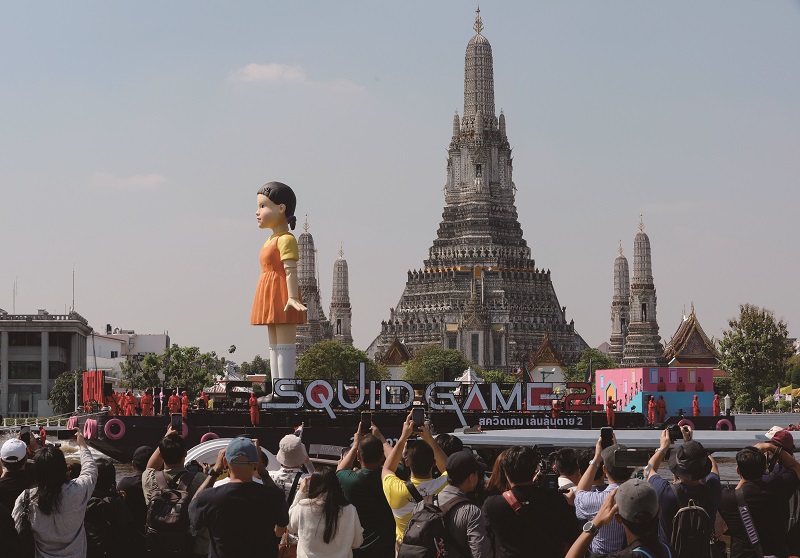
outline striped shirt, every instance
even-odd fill
[[[607,525],[600,528],[591,543],[590,550],[597,554],[606,554],[619,551],[626,546],[625,534],[623,526],[615,521],[613,521]],[[575,495],[575,512],[577,518],[588,521],[594,519],[604,501],[613,490],[617,488],[619,484],[611,484],[603,491],[577,491]]]

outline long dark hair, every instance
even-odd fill
[[[67,465],[63,452],[58,448],[48,446],[38,450],[34,456],[34,473],[37,489],[37,501],[39,510],[46,516],[58,511],[60,506],[63,486],[67,481]]]
[[[338,524],[340,509],[349,504],[348,503],[342,491],[335,473],[332,468],[326,468],[321,471],[314,472],[309,481],[309,498],[322,498],[323,502],[323,508],[325,519],[325,529],[323,539],[326,544],[330,542],[336,533]]]
[[[285,205],[285,214],[288,224],[293,231],[295,229],[296,219],[295,215],[296,205],[296,197],[290,186],[280,182],[269,182],[260,189],[257,193],[265,196],[276,205]]]

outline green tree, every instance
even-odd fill
[[[56,378],[54,385],[50,392],[49,401],[56,415],[66,414],[75,411],[75,380],[77,379],[78,402],[80,404],[82,397],[83,385],[83,369],[79,369],[72,371],[68,371],[61,374]]]
[[[429,345],[418,351],[414,356],[405,366],[405,370],[402,379],[413,384],[425,384],[440,381],[450,381],[461,375],[470,365],[470,364],[460,351],[452,349],[444,349],[436,345]]]
[[[153,354],[148,354],[143,359],[131,358],[126,360],[120,367],[122,373],[123,383],[126,388],[132,389],[143,390],[161,385],[161,381],[158,374],[161,369],[161,363],[159,357]]]
[[[619,367],[616,361],[594,348],[587,348],[581,354],[578,362],[575,366],[569,367],[565,370],[565,377],[568,382],[584,382],[591,360],[592,371],[607,369],[614,369]]]
[[[785,379],[787,384],[791,384],[793,388],[800,387],[800,354],[795,354],[787,361],[787,369]]]
[[[784,321],[776,319],[773,311],[750,304],[742,304],[739,316],[728,321],[729,329],[723,332],[723,339],[718,343],[722,357],[721,364],[723,368],[731,373],[733,386],[737,394],[737,407],[741,403],[760,402],[764,396],[774,393],[778,383],[784,381],[788,359],[792,356],[787,327]]]
[[[509,384],[518,383],[518,379],[501,370],[491,370],[487,371],[482,371],[477,374],[488,383]]]
[[[365,352],[351,346],[346,346],[334,340],[324,340],[313,345],[303,353],[298,362],[295,377],[306,382],[322,379],[334,382],[340,379],[347,382],[357,382],[359,375],[360,363],[364,362],[366,366],[366,381],[388,379],[389,373],[383,366],[370,359]]]
[[[218,357],[215,352],[202,353],[198,347],[184,347],[174,344],[161,355],[150,354],[145,356],[141,361],[132,361],[122,366],[123,377],[127,387],[138,389],[144,389],[162,384],[160,373],[164,375],[163,385],[169,387],[185,387],[191,396],[198,394],[202,388],[209,386],[214,383],[214,377],[223,374],[226,362],[225,358]]]
[[[260,355],[256,355],[252,361],[253,362],[243,362],[240,366],[240,373],[243,375],[260,375],[262,374],[266,376],[266,382],[271,384],[271,373],[269,361],[261,357]]]

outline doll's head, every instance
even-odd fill
[[[292,189],[286,184],[279,182],[270,182],[263,186],[257,193],[257,194],[266,196],[272,203],[285,206],[285,214],[289,227],[294,231],[296,223],[295,211],[296,205],[296,197]]]

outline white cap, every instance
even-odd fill
[[[10,463],[15,463],[24,460],[27,454],[27,445],[22,440],[16,439],[10,439],[4,443],[0,452],[0,460]]]

